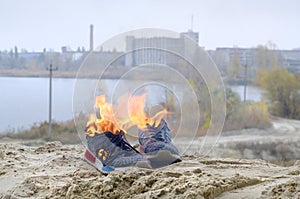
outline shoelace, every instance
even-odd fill
[[[115,135],[113,139],[111,141],[117,145],[115,146],[118,146],[122,148],[122,149],[129,150],[133,150],[138,153],[141,153],[138,151],[126,141],[126,139],[124,135],[124,133],[122,130],[119,134]]]
[[[147,124],[148,131],[147,133],[149,138],[151,137],[155,137],[155,139],[168,143],[171,142],[171,138],[169,133],[169,129],[164,121],[163,120],[159,127],[155,127],[151,125]],[[146,138],[145,136],[144,139]]]

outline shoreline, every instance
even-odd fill
[[[29,77],[36,78],[49,77],[49,71],[45,70],[46,71],[38,71],[24,70],[6,69],[1,69],[0,72],[0,77]],[[53,78],[75,78],[77,72],[73,71],[57,71],[53,72]]]
[[[36,71],[28,70],[4,69],[0,69],[0,77],[13,77],[17,78],[21,77],[28,78],[49,78],[49,71],[45,70],[41,71],[41,70]],[[74,79],[98,79],[100,78],[94,75],[96,74],[91,73],[81,77],[78,77],[78,71],[59,71],[59,70],[53,72],[53,78]],[[222,77],[225,86],[244,86],[244,81],[242,80],[227,80],[226,77]],[[118,75],[117,73],[115,74],[110,74],[102,77],[102,79],[118,79],[123,75]],[[247,82],[247,86],[255,86],[255,85],[252,81],[248,80]]]
[[[11,69],[0,69],[0,77],[5,77],[24,78],[49,78],[49,71],[46,70],[44,71],[19,70]],[[78,78],[78,71],[61,71],[57,70],[59,71],[54,71],[52,75],[53,78],[75,79],[98,79],[100,78],[94,75],[96,74],[91,73],[84,76],[79,76]],[[102,78],[103,79],[117,79],[119,78],[118,75],[107,75]]]

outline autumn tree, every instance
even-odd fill
[[[227,72],[229,76],[233,78],[237,78],[241,72],[242,68],[242,67],[237,49],[236,49],[231,57],[227,67]]]
[[[255,55],[255,64],[258,70],[270,70],[274,68],[277,69],[277,68],[281,68],[282,64],[279,60],[280,55],[279,52],[276,52],[277,46],[273,42],[269,41],[268,40],[267,44],[257,46],[256,52]]]
[[[18,49],[16,45],[14,48],[14,54],[15,60],[18,60],[18,56],[19,58],[18,53]]]
[[[224,52],[216,50],[217,51],[208,51],[210,56],[211,56],[213,61],[214,61],[221,73],[223,75],[227,73],[227,67],[228,63],[226,61],[226,56]]]
[[[261,71],[258,73],[257,82],[260,86],[266,90],[266,96],[269,101],[270,105],[270,109],[271,113],[277,116],[291,118],[296,119],[300,119],[300,92],[299,94],[300,85],[299,81],[294,74],[290,73],[284,69],[273,69],[269,71]]]

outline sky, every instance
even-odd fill
[[[300,0],[294,0],[84,0],[0,0],[0,50],[9,50],[15,46],[31,51],[41,51],[45,48],[60,51],[62,46],[67,46],[74,50],[79,46],[89,50],[89,30],[90,24],[94,24],[94,46],[96,47],[112,37],[121,33],[140,28],[160,28],[180,32],[184,32],[191,28],[199,34],[199,45],[209,49],[214,49],[218,47],[254,47],[260,44],[266,44],[269,40],[276,44],[278,49],[292,49],[300,47]],[[191,20],[193,15],[193,27]]]

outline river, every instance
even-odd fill
[[[17,132],[26,129],[35,124],[48,120],[49,100],[49,78],[34,78],[24,77],[20,78],[16,77],[0,77],[0,84],[1,98],[0,109],[1,113],[0,128],[0,132],[11,130],[13,130]],[[72,101],[75,79],[53,78],[53,95],[52,118],[56,121],[65,121],[73,118]],[[249,86],[247,92],[247,100],[259,101],[262,93],[262,90],[256,87]],[[232,89],[240,95],[243,100],[243,86],[232,86]],[[107,84],[110,85],[116,80],[106,80]]]

